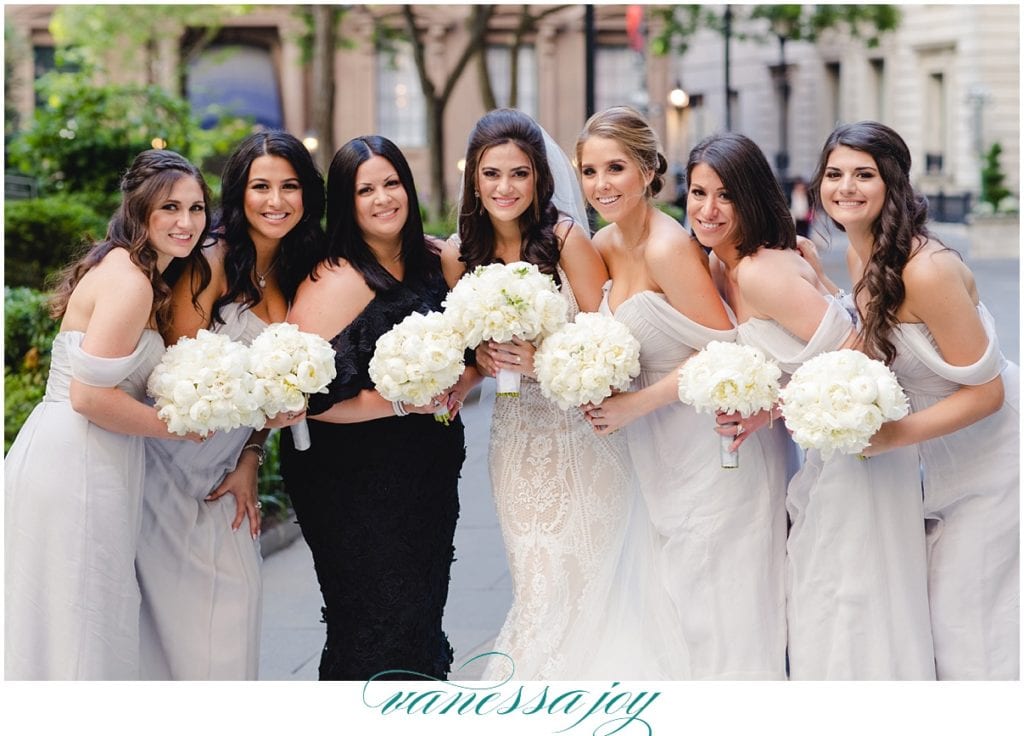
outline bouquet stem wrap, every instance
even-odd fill
[[[736,437],[728,436],[720,436],[720,455],[721,467],[728,469],[739,467],[739,457],[738,450],[734,451],[729,449]]]
[[[307,421],[304,419],[290,427],[291,432],[295,449],[299,451],[303,451],[308,450],[311,446],[311,440]]]
[[[520,373],[506,369],[499,369],[496,375],[496,379],[497,383],[496,392],[498,396],[513,397],[517,397],[520,395],[521,375]]]

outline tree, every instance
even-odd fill
[[[176,71],[176,89],[171,90],[180,96],[184,91],[188,65],[217,35],[226,16],[248,13],[248,6],[232,5],[121,5],[115,6],[75,4],[58,6],[51,19],[50,32],[66,57],[102,78],[108,76],[111,67],[125,69],[137,68],[140,59],[139,48],[147,50],[142,57],[145,65],[144,84],[151,85],[159,83],[159,45],[168,35],[187,28],[196,31],[185,36],[182,43],[180,63]]]
[[[472,5],[466,23],[470,34],[454,63],[436,82],[427,66],[427,52],[422,19],[417,13],[417,6],[402,5],[399,14],[401,32],[396,27],[396,17],[390,13],[370,13],[374,21],[378,43],[386,51],[395,38],[403,38],[411,44],[413,58],[425,103],[427,132],[426,141],[430,159],[430,172],[432,199],[430,203],[430,215],[437,220],[443,218],[448,208],[445,178],[444,155],[444,114],[455,86],[474,55],[483,53],[489,21],[495,8],[490,5]]]
[[[1006,177],[1001,165],[1000,159],[1003,149],[1000,143],[994,142],[984,156],[984,164],[981,170],[981,192],[980,197],[982,201],[991,204],[993,211],[998,211],[1000,202],[1011,194],[1004,184]]]
[[[732,32],[732,36],[739,40],[769,41],[778,38],[784,42],[801,40],[814,42],[827,30],[846,31],[854,37],[863,39],[869,47],[878,46],[881,35],[898,27],[900,19],[899,8],[893,5],[786,5],[773,5],[733,6],[732,11],[732,24],[741,30]],[[671,51],[684,54],[692,37],[703,28],[709,28],[724,34],[726,30],[724,15],[704,5],[680,5],[658,9],[654,12],[661,18],[662,32],[652,40],[652,51],[657,54],[665,54]],[[750,20],[766,20],[768,25],[743,23]]]

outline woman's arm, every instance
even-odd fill
[[[978,313],[970,287],[971,277],[965,266],[950,252],[922,252],[911,260],[904,269],[903,277],[906,295],[903,307],[907,315],[924,323],[933,337],[944,360],[952,365],[967,366],[976,363],[988,349],[989,339]],[[863,454],[870,456],[898,447],[910,445],[951,433],[968,426],[998,411],[1004,402],[1004,387],[1000,375],[981,385],[964,385],[948,397],[919,412],[913,412],[903,419],[883,425]]]
[[[603,293],[603,287],[609,277],[604,261],[590,240],[578,224],[573,224],[564,235],[559,262],[568,279],[580,310],[586,312],[595,312],[599,309]],[[569,224],[560,224],[558,229],[564,229]]]
[[[317,334],[330,341],[357,318],[374,298],[374,294],[359,272],[345,261],[336,266],[321,264],[316,271],[317,279],[308,278],[300,284],[288,315],[288,321],[297,325],[301,331]],[[326,411],[307,418],[333,423],[353,423],[393,416],[403,410],[409,413],[432,413],[435,407],[429,404],[418,408],[404,403],[396,412],[396,406],[373,389],[364,389],[354,397],[338,402]]]
[[[150,317],[153,300],[152,287],[147,277],[125,257],[121,258],[118,253],[113,259],[109,255],[92,273],[88,288],[94,301],[81,347],[83,351],[92,356],[110,358],[124,357],[134,352]],[[182,437],[169,432],[166,425],[158,416],[155,408],[137,400],[118,387],[97,387],[72,379],[69,392],[72,408],[98,426],[116,433],[166,439],[184,439],[199,440],[198,435],[192,434]]]

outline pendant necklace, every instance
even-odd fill
[[[262,273],[254,266],[254,270],[256,275],[258,284],[261,289],[266,287],[266,277],[274,268],[280,256],[280,253],[278,253],[268,268]]]

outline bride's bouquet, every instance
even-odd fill
[[[845,349],[820,354],[804,363],[794,372],[789,383],[781,392],[783,416],[795,442],[802,447],[818,449],[826,459],[837,451],[844,454],[858,453],[868,446],[871,438],[884,422],[901,419],[909,413],[908,401],[894,374],[886,365],[855,350]]]
[[[534,366],[542,393],[564,409],[589,403],[598,404],[615,390],[625,390],[640,371],[640,345],[624,324],[612,318],[595,313],[579,313],[574,321],[546,338],[534,356]]]
[[[318,335],[299,331],[296,325],[288,323],[276,323],[268,326],[253,341],[250,347],[251,367],[261,399],[261,409],[267,417],[272,417],[283,411],[298,412],[306,409],[309,394],[326,392],[330,382],[336,376],[335,353],[330,343]],[[310,445],[308,426],[304,420],[291,427],[296,450],[307,450]]]
[[[432,311],[426,315],[414,312],[378,339],[369,366],[369,374],[381,396],[390,401],[400,401],[419,406],[427,404],[434,397],[453,386],[464,371],[464,337],[453,329],[441,313]],[[451,418],[447,406],[441,405],[434,411],[435,419],[447,425]]]
[[[243,426],[262,428],[266,422],[260,406],[260,395],[250,368],[250,356],[247,347],[221,334],[202,329],[195,338],[184,337],[166,350],[160,362],[150,374],[147,384],[147,393],[154,399],[159,418],[167,424],[170,432],[182,436],[193,431],[204,437],[215,431],[227,431]]]
[[[508,264],[497,263],[479,267],[464,276],[449,293],[443,305],[445,317],[453,329],[464,336],[466,348],[475,348],[484,340],[493,340],[501,343],[508,342],[514,337],[530,341],[550,335],[565,325],[567,318],[567,305],[550,276],[540,272],[537,266],[524,262],[515,262]],[[517,396],[520,377],[519,373],[499,369],[497,395]]]
[[[688,359],[679,370],[678,392],[681,402],[695,406],[696,411],[713,414],[738,412],[744,418],[763,410],[770,410],[779,397],[779,380],[781,373],[779,366],[756,347],[731,342],[711,341],[702,350]],[[738,468],[738,452],[728,450],[735,437],[720,436],[720,451],[722,468]]]

